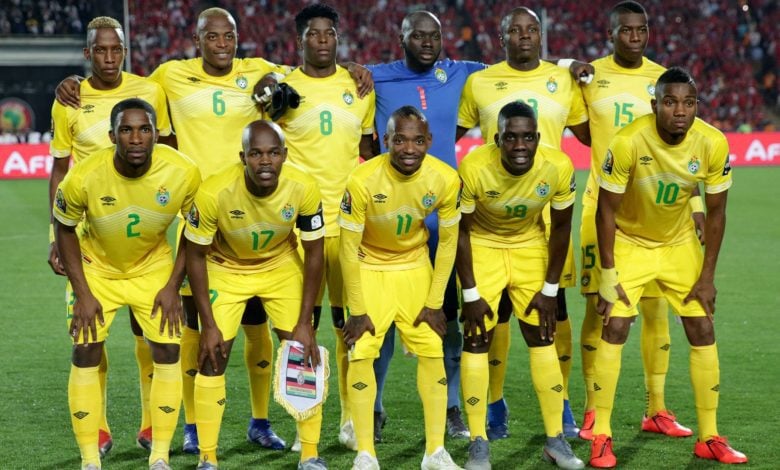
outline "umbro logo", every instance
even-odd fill
[[[494,87],[495,85],[497,91],[501,91],[507,89],[508,85],[509,84],[503,81],[501,81],[494,84]]]
[[[436,382],[440,384],[445,386],[447,385],[447,381],[446,377],[442,377],[441,379]]]
[[[719,392],[719,384],[716,384],[715,386],[711,388],[711,391],[715,392]]]
[[[594,382],[594,391],[599,391],[603,389],[598,385],[598,384]]]
[[[263,360],[257,364],[259,367],[263,368],[263,369],[268,367],[270,364],[268,361],[264,360]]]
[[[585,349],[590,352],[595,351],[598,349],[592,345],[586,344],[582,346]]]
[[[89,415],[89,413],[84,411],[79,411],[74,413],[73,412],[73,416],[78,419],[80,420],[84,418]]]
[[[197,369],[190,369],[185,372],[188,376],[195,377],[197,374]]]
[[[164,412],[164,413],[169,414],[177,410],[168,406],[160,406],[159,409]]]
[[[238,209],[235,209],[228,212],[231,214],[230,218],[237,219],[242,219],[245,214],[244,212]]]
[[[608,88],[610,84],[611,83],[607,80],[601,79],[603,80],[598,80],[597,83],[600,89],[601,88]]]
[[[551,388],[551,390],[552,390],[559,393],[562,391],[563,391],[563,387],[561,384],[557,384],[557,385]]]
[[[87,104],[81,108],[84,112],[85,113],[91,113],[95,111],[95,106],[91,104]]]
[[[660,347],[661,350],[668,351],[670,350],[670,344],[668,343]]]
[[[474,406],[481,401],[476,397],[472,396],[467,400],[466,401],[469,405]]]
[[[111,196],[104,196],[99,199],[102,201],[102,205],[107,206],[113,206],[116,200],[117,199]]]
[[[223,406],[225,405],[227,399],[223,398],[217,401],[217,403],[218,405]]]
[[[490,191],[486,191],[485,195],[486,194],[488,198],[497,198],[499,197],[501,193],[497,191],[493,190],[488,190]]]
[[[489,364],[493,366],[497,366],[501,364],[503,362],[497,359],[492,359],[494,360],[489,361]]]
[[[558,358],[560,362],[566,362],[570,360],[571,358],[571,357],[567,355],[563,355]]]
[[[186,79],[192,83],[199,83],[200,81],[200,79],[196,77],[186,77],[188,78]]]
[[[351,386],[357,390],[361,391],[368,387],[368,385],[364,383],[360,382],[358,382],[354,384]]]
[[[650,165],[651,161],[652,163],[653,158],[649,156],[643,156],[639,158],[639,159],[641,163],[639,164],[644,165]]]
[[[380,193],[378,194],[373,195],[373,199],[375,203],[379,204],[384,203],[386,202],[387,196],[383,194]]]

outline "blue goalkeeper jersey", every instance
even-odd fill
[[[431,69],[423,73],[412,72],[401,59],[387,64],[366,65],[373,75],[376,95],[376,110],[375,125],[382,152],[387,152],[383,139],[390,115],[397,109],[405,105],[411,105],[421,110],[428,120],[433,139],[432,145],[428,153],[456,168],[457,164],[455,145],[459,102],[464,84],[471,73],[484,69],[487,65],[476,62],[445,59],[436,62]]]

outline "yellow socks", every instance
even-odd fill
[[[570,319],[556,322],[556,332],[554,344],[562,376],[562,384],[564,388],[562,397],[565,401],[569,399],[568,386],[572,365],[572,332]]]
[[[601,340],[599,344],[596,356],[595,376],[594,381],[596,418],[593,432],[594,436],[604,434],[611,436],[611,413],[613,409],[616,389],[621,366],[621,356],[623,345],[617,345]]]
[[[503,398],[503,389],[509,352],[511,334],[509,322],[504,323],[499,323],[495,326],[492,340],[488,354],[489,372],[489,403],[493,403]]]
[[[348,397],[348,383],[353,383],[347,377],[350,364],[347,355],[347,349],[343,339],[343,331],[339,328],[334,327],[334,331],[336,343],[336,358],[339,389],[340,406],[341,412],[339,427],[342,427],[350,418],[350,401]],[[374,380],[374,396],[376,393],[375,377]]]
[[[529,361],[531,376],[540,406],[545,428],[545,432],[548,437],[554,437],[562,432],[562,422],[561,417],[563,410],[563,399],[562,394],[563,390],[562,377],[558,363],[558,357],[554,345],[539,347],[529,347]]]
[[[140,430],[148,429],[151,425],[151,418],[149,402],[153,372],[153,363],[150,346],[145,341],[143,336],[135,336],[135,355],[138,367],[141,399],[141,407],[142,409]]]
[[[647,402],[645,412],[648,417],[653,416],[660,411],[667,410],[664,400],[665,392],[665,381],[669,366],[669,358],[670,344],[668,304],[664,298],[647,298],[640,301],[640,307],[643,322],[641,330],[641,350],[644,372]]]
[[[417,374],[417,386],[423,407],[426,443],[426,455],[430,455],[440,447],[444,446],[444,438],[446,423],[447,395],[447,382],[443,358],[418,357]]]
[[[586,308],[581,329],[580,338],[580,348],[584,381],[585,383],[586,394],[585,411],[595,410],[594,390],[595,362],[597,349],[600,341],[603,317],[599,316],[596,311],[597,295],[586,295]]]
[[[104,344],[100,363],[98,367],[99,380],[102,397],[102,406],[99,427],[110,434],[110,428],[107,422],[107,377],[108,363],[107,350]]]
[[[93,367],[81,368],[71,365],[68,387],[68,397],[71,420],[75,437],[81,453],[82,465],[92,464],[100,466],[100,461],[98,445],[98,433],[103,405],[103,395],[100,384],[99,373],[99,366]]]
[[[318,453],[317,446],[319,441],[322,421],[322,409],[316,414],[303,421],[296,422],[297,430],[301,445],[300,461],[303,462],[309,459],[318,457]]]
[[[489,379],[488,358],[487,353],[471,353],[464,351],[461,355],[461,387],[464,403],[464,410],[467,417],[471,440],[481,437],[487,441],[485,421],[487,413],[488,383]]]
[[[217,464],[216,452],[220,428],[226,402],[225,379],[224,375],[210,377],[197,374],[195,378],[194,396],[195,400],[195,412],[200,452],[200,461],[205,461]]]
[[[257,325],[242,325],[245,335],[244,357],[248,374],[250,390],[250,397],[253,419],[268,419],[273,363],[273,344],[268,323]]]
[[[376,382],[372,359],[361,359],[350,362],[346,378],[349,385],[346,389],[350,409],[365,410],[365,412],[355,413],[352,417],[354,430],[357,442],[358,452],[365,451],[374,456],[376,455],[374,447],[373,432],[373,408],[376,395]]]
[[[185,419],[185,424],[194,424],[196,420],[195,415],[194,387],[195,377],[198,371],[198,365],[197,360],[198,356],[200,335],[199,331],[185,326],[183,329],[180,345],[180,352],[182,376],[182,397]]]
[[[167,462],[169,457],[170,445],[178,420],[182,394],[181,363],[177,362],[172,364],[164,364],[154,363],[154,375],[152,381],[149,400],[151,413],[153,441],[149,460],[150,464],[161,458]]]
[[[712,438],[712,436],[718,435],[716,419],[719,396],[719,380],[720,376],[718,352],[716,344],[706,346],[691,346],[689,359],[690,365],[690,372],[698,420],[699,438],[703,443]]]

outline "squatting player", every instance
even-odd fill
[[[496,131],[498,113],[502,106],[510,102],[519,100],[530,105],[536,114],[542,145],[547,145],[560,150],[563,131],[568,127],[582,143],[589,145],[587,113],[578,84],[567,70],[541,60],[541,28],[538,16],[525,6],[512,10],[502,18],[500,41],[505,50],[506,60],[471,75],[464,88],[459,111],[457,138],[461,137],[467,130],[479,124],[484,142],[491,142]],[[508,321],[512,311],[501,306],[498,313],[499,319],[495,329],[490,352],[490,404],[488,408],[488,434],[491,439],[507,437],[507,406],[502,394],[510,339]],[[572,249],[570,245],[562,276],[561,288],[558,292],[559,304],[555,343],[563,375],[564,422],[566,435],[576,436],[576,425],[568,403],[568,380],[571,368],[572,347],[570,322],[567,315],[564,288],[575,286],[576,273]],[[546,224],[548,220],[546,209],[544,216]]]
[[[540,405],[547,439],[543,453],[544,458],[563,468],[584,468],[584,463],[575,456],[563,434],[561,415],[563,408],[563,379],[554,344],[558,285],[568,249],[575,192],[574,169],[569,156],[548,146],[539,146],[540,137],[533,108],[525,103],[513,102],[503,106],[499,112],[494,142],[478,147],[463,159],[459,171],[463,184],[462,208],[456,265],[463,295],[464,344],[461,364],[462,386],[471,437],[468,461],[465,468],[471,470],[487,470],[491,469],[486,429],[488,386],[488,353],[498,318],[494,315],[504,290],[508,292],[529,352],[531,377]],[[550,204],[551,228],[548,242],[541,224],[542,210]]]
[[[339,260],[339,231],[337,219],[339,205],[349,173],[359,164],[359,156],[368,159],[373,156],[372,148],[374,113],[374,92],[360,99],[357,87],[348,70],[336,63],[339,17],[335,9],[323,4],[312,4],[302,9],[295,17],[298,47],[302,50],[303,65],[283,79],[303,97],[297,110],[290,108],[277,122],[284,130],[289,150],[289,160],[307,170],[317,181],[322,193],[325,223],[325,278],[315,308],[315,324],[321,313],[321,300],[327,285],[334,330],[336,334],[336,359],[338,368],[341,415],[339,426],[339,441],[350,449],[355,450],[355,440],[346,397],[346,381],[347,359],[342,334],[344,315],[342,295],[343,286]]]
[[[340,259],[350,315],[344,328],[344,340],[351,349],[347,381],[350,410],[370,410],[375,402],[376,384],[373,365],[390,324],[394,322],[405,345],[417,358],[417,387],[423,406],[426,444],[421,469],[457,469],[444,447],[447,393],[441,338],[446,330],[446,319],[441,309],[445,287],[453,266],[457,244],[457,224],[459,220],[460,181],[454,169],[426,153],[432,141],[424,115],[413,106],[405,106],[392,113],[384,139],[389,151],[361,165],[350,175],[340,209]],[[379,469],[373,438],[373,413],[356,411],[352,416],[358,449],[353,468],[359,470]],[[434,210],[439,210],[439,242],[433,271],[428,256],[427,240],[428,235],[424,220]]]
[[[649,37],[648,17],[644,9],[638,2],[626,1],[616,5],[610,10],[607,35],[613,46],[614,53],[596,60],[592,64],[595,69],[594,82],[581,88],[588,108],[591,142],[591,165],[583,201],[582,222],[580,228],[581,258],[581,292],[586,295],[586,308],[581,331],[581,354],[586,390],[585,412],[579,435],[582,439],[591,440],[595,415],[593,384],[594,362],[601,333],[602,320],[596,312],[599,284],[598,248],[596,239],[595,216],[598,194],[597,174],[606,154],[608,144],[617,132],[635,119],[652,112],[650,101],[653,97],[655,82],[666,69],[643,56]],[[692,436],[692,430],[678,423],[673,413],[667,410],[664,400],[664,386],[669,364],[670,345],[668,304],[656,285],[652,284],[645,288],[639,307],[642,316],[641,331],[641,346],[647,394],[645,416],[642,422],[642,430],[679,437]],[[701,196],[693,196],[691,200],[693,210],[701,211]],[[693,206],[694,201],[698,203],[698,208]]]
[[[167,229],[178,213],[186,214],[189,210],[200,182],[199,170],[189,159],[169,147],[155,144],[157,136],[155,111],[147,102],[134,98],[121,101],[110,112],[110,137],[115,146],[94,153],[73,168],[59,186],[55,198],[56,237],[63,265],[69,279],[68,296],[69,331],[74,341],[68,391],[71,419],[82,458],[82,468],[100,469],[98,438],[103,398],[99,382],[99,365],[109,329],[119,307],[129,305],[150,346],[154,363],[150,397],[151,421],[153,438],[149,460],[150,470],[167,470],[170,444],[178,419],[181,396],[181,375],[179,357],[179,340],[182,315],[178,290],[184,276],[184,258],[178,255],[174,267],[166,237]],[[74,229],[85,218],[86,232],[80,239]]]
[[[621,352],[636,312],[635,306],[648,282],[655,281],[672,307],[680,315],[690,346],[690,373],[699,426],[694,452],[697,457],[728,463],[747,463],[745,455],[731,448],[726,439],[718,434],[716,419],[719,392],[720,372],[714,332],[715,294],[714,277],[718,255],[724,233],[727,192],[732,183],[727,140],[721,132],[697,118],[697,88],[691,76],[683,69],[672,67],[658,78],[652,103],[653,114],[643,116],[625,127],[613,138],[598,174],[599,191],[596,223],[601,266],[598,311],[604,318],[602,336],[596,352],[594,381],[596,416],[590,465],[599,468],[612,468],[618,463],[612,449],[611,415],[621,361]],[[706,246],[703,255],[687,202],[700,181],[704,183],[707,218],[705,225]]]
[[[112,145],[109,135],[111,109],[119,102],[128,98],[138,97],[150,103],[156,112],[158,133],[161,137],[170,135],[171,131],[165,94],[159,85],[148,79],[122,71],[126,51],[124,33],[119,22],[111,17],[96,17],[87,24],[87,45],[84,49],[84,56],[90,62],[91,74],[79,84],[83,107],[73,108],[63,105],[55,100],[52,106],[52,129],[54,137],[50,145],[50,153],[54,157],[49,185],[50,208],[53,203],[57,187],[68,172],[71,160],[77,164],[89,155]],[[152,439],[149,400],[153,365],[149,347],[144,340],[142,331],[134,316],[130,315],[131,328],[135,337],[135,355],[138,363],[142,410],[140,427],[137,437],[138,445],[150,449]],[[104,348],[99,371],[104,400],[104,408],[100,426],[100,449],[101,457],[111,449],[113,442],[105,414],[106,402],[106,377],[108,365],[107,355]],[[53,224],[50,231],[50,246],[49,263],[56,274],[65,275],[54,239]]]
[[[198,374],[195,379],[196,420],[199,434],[200,454],[198,469],[217,469],[216,450],[225,401],[225,369],[246,303],[254,297],[260,297],[280,339],[294,339],[304,345],[304,361],[319,364],[319,355],[312,325],[312,314],[323,271],[324,222],[320,193],[316,181],[299,167],[285,163],[287,153],[284,137],[278,125],[265,121],[254,121],[243,130],[241,162],[230,165],[206,180],[201,186],[188,218],[184,234],[187,239],[187,270],[202,326]],[[320,412],[298,423],[298,432],[302,445],[299,468],[318,470],[328,468],[317,452],[322,417]],[[304,254],[302,262],[296,249],[295,226],[299,231]]]

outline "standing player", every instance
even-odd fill
[[[519,100],[530,105],[536,114],[541,135],[541,143],[560,150],[563,131],[567,126],[583,144],[589,145],[587,113],[579,87],[567,70],[541,60],[541,28],[539,19],[535,13],[526,7],[519,7],[510,11],[501,21],[501,43],[505,49],[506,60],[472,75],[465,85],[459,111],[457,138],[461,137],[467,130],[479,124],[484,141],[490,142],[495,134],[498,112],[507,103]],[[490,353],[490,403],[488,407],[489,437],[495,439],[507,437],[507,408],[502,395],[510,338],[508,321],[512,311],[500,307]],[[571,368],[572,345],[571,340],[571,328],[566,309],[564,288],[575,286],[576,273],[571,243],[558,294],[559,309],[555,343],[563,375],[564,420],[569,434],[576,436],[576,426],[568,401],[568,380]],[[549,218],[545,210],[545,223],[549,225]]]
[[[301,95],[301,103],[297,109],[290,109],[277,121],[284,131],[288,140],[290,161],[306,169],[317,181],[322,193],[325,222],[325,277],[314,312],[316,324],[321,314],[321,301],[327,284],[334,331],[336,335],[336,357],[338,370],[341,411],[339,441],[350,449],[355,449],[355,440],[346,395],[347,360],[342,331],[345,319],[342,296],[343,285],[339,260],[339,232],[337,218],[339,205],[349,173],[358,166],[359,156],[369,160],[373,155],[372,148],[374,113],[374,93],[359,99],[357,88],[347,69],[336,64],[336,52],[338,44],[338,12],[325,4],[312,4],[302,9],[295,17],[298,47],[302,50],[303,64],[283,80]]]
[[[389,63],[367,66],[373,75],[376,95],[376,126],[378,135],[384,135],[387,123],[392,112],[404,105],[415,104],[425,115],[434,138],[429,153],[457,169],[455,142],[458,104],[463,87],[469,75],[486,67],[483,63],[464,61],[438,60],[442,47],[441,24],[436,16],[426,11],[417,11],[406,16],[403,20],[399,39],[404,52],[404,59]],[[444,299],[443,310],[447,318],[447,332],[444,338],[444,357],[448,391],[447,410],[447,431],[451,437],[468,438],[468,430],[461,417],[459,396],[460,382],[460,362],[462,339],[458,325],[458,300],[454,273],[448,283]],[[387,416],[382,403],[382,393],[389,365],[394,349],[394,328],[391,324],[378,358],[374,363],[377,382],[377,398],[374,409],[375,437],[376,442],[381,441],[381,429]],[[428,242],[429,254],[434,261],[438,239],[438,217],[436,211],[425,221],[430,235]],[[378,139],[382,153],[388,151],[382,140]]]
[[[350,175],[340,209],[341,241],[341,263],[349,308],[349,317],[344,328],[344,338],[350,350],[348,376],[350,410],[369,410],[375,401],[376,385],[373,364],[390,324],[395,323],[407,348],[418,357],[417,387],[423,406],[426,446],[421,466],[423,470],[458,469],[443,446],[446,420],[446,380],[442,356],[442,337],[446,330],[446,319],[441,309],[445,287],[452,270],[457,244],[457,224],[459,220],[460,181],[454,169],[426,153],[432,143],[425,116],[413,106],[405,106],[392,113],[384,139],[389,151],[360,166]],[[374,447],[372,413],[356,412],[352,414],[358,450],[353,470],[373,470],[379,468]],[[429,236],[423,220],[434,210],[439,210],[439,242],[433,272],[429,261],[426,241]]]
[[[84,56],[90,63],[92,74],[79,84],[83,106],[74,109],[54,101],[52,108],[52,129],[54,137],[50,145],[50,153],[54,158],[49,185],[49,202],[52,209],[56,190],[68,171],[71,159],[77,164],[89,155],[112,145],[109,135],[111,109],[119,102],[132,97],[142,98],[153,106],[159,119],[157,123],[159,136],[169,136],[171,132],[165,95],[161,87],[148,79],[122,71],[126,51],[124,34],[119,22],[112,17],[95,17],[87,26],[87,45],[84,49]],[[142,410],[140,429],[137,435],[137,442],[142,448],[150,449],[152,437],[149,404],[149,397],[153,365],[149,347],[144,340],[142,330],[132,313],[130,319],[131,328],[135,337],[135,355],[138,363]],[[99,371],[104,406],[103,415],[100,424],[100,449],[101,457],[111,449],[113,442],[105,414],[106,400],[106,378],[108,362],[104,348]],[[49,263],[56,274],[65,274],[54,239],[52,215]]]
[[[196,417],[199,432],[200,458],[198,469],[217,469],[216,449],[225,401],[225,370],[246,302],[256,296],[261,299],[280,339],[294,339],[304,345],[304,361],[316,366],[320,361],[312,323],[312,314],[316,295],[322,279],[324,235],[322,202],[316,181],[299,167],[284,163],[287,155],[284,136],[277,125],[266,121],[254,121],[243,130],[241,162],[230,165],[204,182],[188,217],[184,234],[187,239],[187,270],[200,316],[202,328],[199,372],[195,380]],[[318,470],[328,468],[317,452],[322,416],[321,411],[297,424],[302,446],[299,469]],[[296,242],[293,227],[299,228],[304,255],[302,262],[295,248]]]
[[[655,82],[666,69],[643,56],[649,37],[648,19],[644,8],[633,0],[616,4],[609,13],[610,25],[607,34],[614,47],[614,53],[594,61],[595,81],[581,89],[588,108],[591,142],[591,168],[584,196],[580,237],[582,254],[581,273],[581,292],[586,295],[586,309],[581,332],[581,354],[587,396],[580,438],[591,440],[595,415],[593,384],[594,362],[601,333],[602,320],[596,312],[599,283],[595,217],[598,194],[597,176],[611,139],[619,130],[637,118],[652,112],[650,101],[653,97]],[[691,436],[692,431],[678,423],[673,413],[667,410],[664,401],[664,386],[669,363],[669,342],[668,305],[657,285],[653,284],[646,287],[639,302],[642,319],[641,347],[647,393],[647,406],[642,424],[642,430],[678,437]],[[697,202],[701,212],[701,196],[693,196],[691,202]]]
[[[69,280],[68,299],[69,330],[74,342],[68,391],[71,419],[82,458],[82,468],[100,469],[98,438],[103,397],[99,382],[99,365],[109,329],[119,307],[129,305],[150,346],[154,363],[150,396],[151,422],[153,438],[149,460],[150,470],[169,470],[168,459],[171,440],[177,423],[181,398],[181,375],[179,357],[179,342],[182,314],[178,290],[184,275],[184,258],[178,255],[174,267],[166,237],[167,229],[178,213],[187,214],[200,182],[200,176],[196,166],[187,158],[166,146],[154,146],[157,136],[155,111],[147,102],[135,98],[122,101],[113,107],[110,116],[110,139],[116,145],[94,153],[71,170],[57,189],[54,211],[58,248]],[[86,233],[79,239],[74,228],[85,218]]]
[[[561,423],[563,380],[553,342],[556,319],[558,283],[568,249],[575,192],[574,169],[568,156],[548,146],[537,147],[540,139],[534,110],[526,103],[514,102],[503,106],[499,112],[497,132],[492,143],[481,146],[465,157],[459,170],[463,183],[462,215],[458,241],[457,269],[463,291],[464,349],[461,365],[462,385],[471,435],[467,470],[487,470],[491,468],[485,425],[488,393],[488,353],[497,319],[492,312],[496,311],[503,291],[507,290],[529,351],[531,376],[541,408],[547,439],[542,456],[562,468],[584,468],[584,463],[575,456],[564,436]],[[551,229],[548,243],[540,223],[542,210],[549,203],[551,210]]]
[[[599,468],[613,468],[617,463],[612,447],[611,415],[621,362],[621,352],[636,313],[635,306],[648,282],[656,281],[666,299],[680,316],[690,345],[690,372],[699,425],[699,438],[693,450],[697,457],[728,463],[747,463],[746,456],[730,447],[726,439],[718,434],[716,416],[719,393],[720,370],[714,332],[715,293],[714,277],[718,255],[724,232],[727,191],[731,184],[728,147],[725,135],[697,118],[697,88],[691,76],[683,69],[672,67],[658,78],[652,103],[653,113],[635,120],[614,136],[598,175],[599,189],[596,223],[601,265],[598,311],[604,318],[603,333],[596,352],[594,382],[596,413],[590,465]],[[706,246],[703,254],[689,214],[688,201],[700,181],[704,183],[707,211],[705,227]]]

